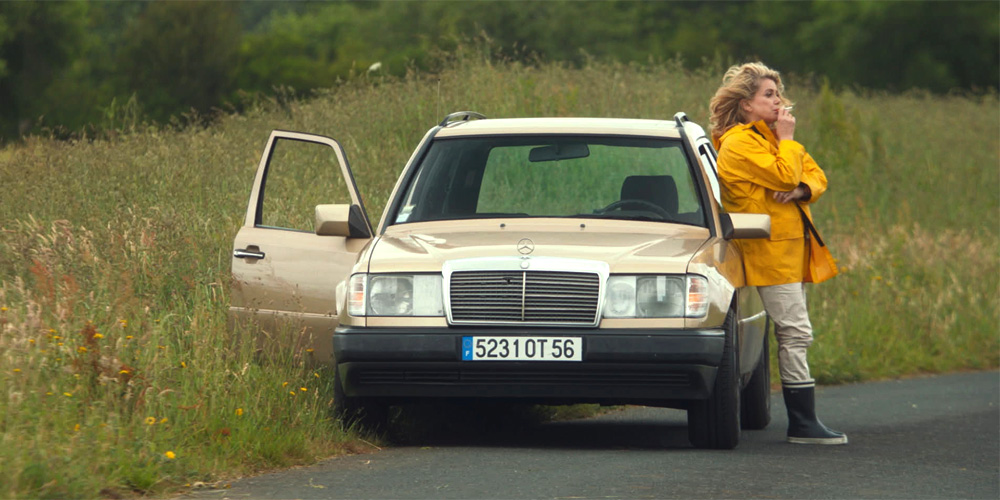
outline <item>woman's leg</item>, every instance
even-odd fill
[[[779,372],[783,385],[814,385],[813,379],[811,378],[807,359],[807,350],[813,341],[812,329],[807,310],[803,284],[799,283],[757,287],[767,313],[775,324],[775,335],[778,345]]]
[[[842,433],[826,428],[815,415],[815,383],[810,375],[806,352],[813,340],[812,329],[808,314],[804,287],[802,283],[757,287],[766,311],[776,325],[775,334],[778,344],[779,369],[789,421],[788,442],[803,444],[847,444],[847,437]]]

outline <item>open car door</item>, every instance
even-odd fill
[[[327,362],[331,361],[333,331],[338,322],[335,286],[347,277],[360,252],[372,238],[371,227],[342,147],[332,138],[286,131],[272,131],[258,166],[243,224],[235,237],[232,264],[233,283],[231,289],[230,320],[238,325],[250,325],[259,332],[257,347],[267,352],[277,347],[295,346],[314,361]]]

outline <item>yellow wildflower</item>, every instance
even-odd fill
[[[95,333],[93,336],[94,339],[101,339],[105,337],[100,333]]]
[[[237,408],[235,411],[236,416],[242,416],[244,412],[242,408]]]
[[[157,422],[156,421],[155,417],[150,416],[145,419],[145,422],[146,424],[151,426],[155,424]]]
[[[58,332],[54,329],[49,329],[48,331],[50,335],[53,335]]]
[[[310,348],[307,348],[306,351],[307,353],[311,353],[314,352],[314,349]]]
[[[132,335],[128,335],[124,338],[126,338],[126,340],[130,340],[134,337]]]
[[[46,396],[50,396],[55,395],[51,392],[46,392]]]
[[[286,387],[288,384],[288,382],[283,382],[282,387]]]
[[[74,432],[78,432],[79,431],[81,427],[79,423],[76,423],[74,427]]]
[[[172,460],[176,458],[176,454],[172,451],[168,451],[164,454],[167,459]]]
[[[182,368],[186,368],[187,364],[183,361],[180,362],[180,367]]]
[[[65,344],[61,342],[59,342],[58,341],[57,346],[62,346]]]
[[[294,396],[296,393],[293,391],[289,391],[289,394]]]
[[[160,424],[164,424],[168,422],[168,418],[164,417],[159,422]]]
[[[63,395],[67,397],[72,397],[72,394],[68,392],[64,392]]]
[[[9,309],[6,307],[0,307],[0,312],[5,312]]]
[[[87,352],[87,348],[84,346],[79,346],[77,350],[81,353],[85,353]]]
[[[20,373],[22,369],[16,368],[12,371],[15,373]]]
[[[119,322],[122,328],[124,328],[128,326],[128,321],[124,319],[120,320],[119,321]]]
[[[320,378],[319,374],[318,373],[314,373],[315,378]]]
[[[29,339],[29,343],[33,345],[34,343],[35,345],[35,340],[33,339]]]
[[[300,390],[304,392],[305,392],[309,390],[305,387],[301,387]]]
[[[162,345],[158,345],[157,348],[162,350],[167,348],[166,347]]]
[[[119,374],[129,374],[129,371],[124,369],[120,370]]]

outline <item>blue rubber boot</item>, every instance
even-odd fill
[[[789,424],[787,436],[788,442],[799,444],[841,445],[849,443],[847,436],[843,433],[832,430],[823,425],[815,415],[815,386],[799,387],[786,387],[782,389],[788,416]]]

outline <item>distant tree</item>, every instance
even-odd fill
[[[48,88],[81,53],[87,20],[87,4],[80,2],[0,2],[0,142],[17,137],[37,126],[40,117],[49,110],[44,98]]]
[[[997,87],[1000,56],[1000,3],[959,1],[883,2],[816,2],[812,4],[812,18],[801,27],[797,37],[803,65],[818,73],[826,74],[835,84],[904,90],[916,87],[943,93],[953,88]]]
[[[685,2],[547,0],[543,2],[424,0],[417,2],[350,0],[323,2],[256,1],[252,2],[184,1],[136,2],[94,1],[28,2],[0,0],[0,142],[40,127],[118,127],[121,104],[126,101],[129,117],[163,122],[192,108],[202,112],[224,104],[241,90],[269,93],[278,87],[293,88],[299,96],[358,75],[402,75],[412,68],[433,72],[445,55],[470,39],[489,40],[487,51],[531,64],[538,60],[585,64],[590,58],[643,63],[679,58],[691,69],[759,58],[789,75],[812,73],[826,78],[834,87],[853,86],[901,91],[917,87],[943,93],[955,89],[998,89],[1000,82],[1000,1],[889,1],[881,0],[776,2],[772,0]]]
[[[136,93],[143,108],[153,118],[161,121],[192,108],[203,113],[220,104],[234,91],[235,73],[242,31],[237,13],[238,4],[230,2],[152,2],[125,29],[122,48],[117,58],[128,91]]]
[[[283,8],[272,11],[271,15],[260,22],[253,31],[245,34],[239,53],[240,60],[238,83],[240,90],[269,92],[276,86],[283,86],[303,91],[332,86],[338,77],[343,75],[336,70],[337,48],[341,42],[340,34],[346,24],[357,21],[353,14],[353,8],[345,3],[323,4],[304,13]]]

